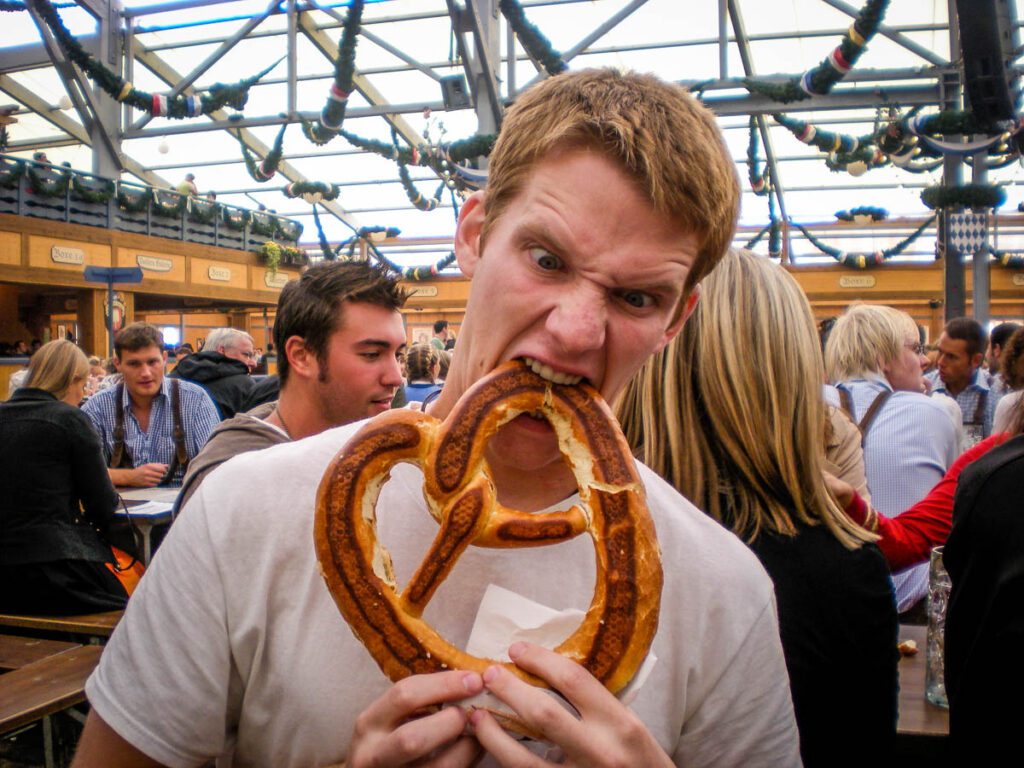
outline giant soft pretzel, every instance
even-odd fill
[[[586,530],[595,542],[597,575],[593,600],[579,628],[555,650],[583,665],[614,694],[629,682],[646,655],[657,627],[662,581],[660,554],[641,483],[627,445],[608,407],[592,387],[552,384],[518,361],[502,365],[467,391],[444,422],[418,411],[394,410],[374,418],[357,433],[327,468],[319,487],[314,535],[317,553],[328,587],[348,624],[391,680],[451,668],[482,672],[495,661],[469,655],[448,643],[420,616],[429,600],[468,544],[493,547],[537,546],[566,540]],[[581,504],[555,513],[531,514],[499,505],[484,454],[488,440],[504,424],[521,413],[543,414],[555,429],[562,451],[578,482]],[[440,523],[439,531],[423,561],[402,593],[398,593],[389,556],[377,541],[375,508],[378,494],[392,467],[402,460],[419,465],[425,474],[424,490],[430,512]],[[544,683],[508,663],[508,670],[537,686]]]

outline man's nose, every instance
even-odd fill
[[[555,339],[563,352],[569,354],[577,354],[600,348],[605,342],[608,309],[606,299],[602,292],[588,286],[576,286],[568,289],[561,294],[556,305],[547,316],[546,329]]]
[[[387,362],[381,377],[381,383],[385,386],[401,386],[403,381],[402,376],[402,366],[399,360],[392,356],[387,358]]]

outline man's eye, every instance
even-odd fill
[[[562,260],[553,254],[542,248],[531,248],[530,254],[534,261],[541,269],[549,271],[557,270],[562,267]]]
[[[380,352],[368,352],[361,354],[365,359],[371,361],[377,360],[380,356]]]
[[[640,309],[651,307],[654,303],[654,299],[651,295],[641,291],[626,291],[620,294],[623,301],[632,307]]]

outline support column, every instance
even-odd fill
[[[80,337],[78,341],[80,347],[88,354],[106,358],[108,351],[108,345],[104,307],[106,296],[106,288],[98,290],[84,289],[77,292],[77,320]]]
[[[93,122],[90,138],[93,152],[93,173],[110,178],[119,178],[123,166],[119,156],[121,149],[120,122],[122,111],[120,104],[99,87],[93,86],[93,92],[98,120]],[[98,49],[94,52],[98,59],[115,72],[121,73],[123,58],[120,26],[121,0],[108,0],[97,7],[98,31],[96,38]],[[100,133],[107,134],[105,139]]]
[[[973,287],[972,285],[973,316],[983,327],[987,327],[990,317],[990,264],[988,247],[990,236],[986,227],[985,241],[981,246],[979,250],[973,254],[972,265]],[[987,169],[986,165],[987,151],[973,155],[972,176],[972,183],[976,185],[982,185],[987,183]],[[994,220],[994,210],[989,219],[990,223]]]

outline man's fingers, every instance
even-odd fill
[[[405,719],[413,715],[420,709],[440,703],[457,701],[478,694],[484,688],[479,674],[462,671],[448,671],[429,675],[415,675],[399,681],[364,711],[359,720],[365,720],[368,727],[374,729],[381,726],[392,728],[399,726]]]
[[[479,742],[471,736],[463,736],[449,746],[427,760],[415,765],[428,768],[467,768],[476,764],[479,758],[483,754],[483,750]]]
[[[483,748],[489,754],[502,766],[544,766],[543,761],[506,733],[490,713],[480,708],[472,712],[469,718],[477,740]]]
[[[559,745],[568,751],[581,744],[584,737],[579,720],[559,703],[550,692],[533,686],[521,680],[504,668],[496,665],[488,668],[483,676],[485,687],[506,705],[510,707],[523,722],[546,740]]]
[[[380,740],[376,753],[376,764],[385,765],[404,765],[424,758],[440,748],[460,738],[466,726],[467,718],[463,710],[457,707],[448,707],[426,717],[415,719],[405,723]],[[450,765],[468,765],[472,755],[466,755],[466,762],[462,763],[454,762]],[[463,755],[464,747],[456,754]],[[432,761],[427,761],[427,765],[433,765]]]
[[[544,680],[557,691],[585,717],[603,713],[613,715],[621,705],[615,697],[595,678],[579,664],[553,651],[531,643],[518,642],[509,647],[509,656],[518,667]]]

